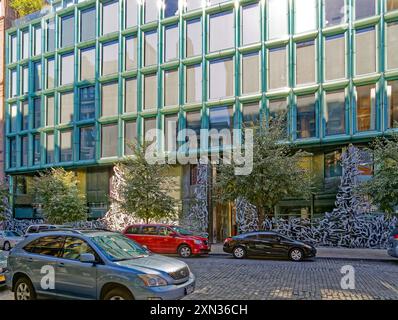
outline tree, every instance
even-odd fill
[[[10,198],[9,186],[6,180],[1,182],[0,183],[0,222],[6,220],[6,210],[9,209],[9,196]]]
[[[87,219],[87,208],[85,195],[78,191],[78,181],[73,171],[66,171],[62,168],[53,168],[44,172],[40,172],[38,176],[33,179],[33,195],[36,200],[36,205],[40,206],[46,221],[53,224],[61,224],[83,220]]]
[[[135,145],[131,144],[130,147],[133,151],[133,155],[126,158],[116,164],[116,170],[119,170],[122,183],[119,185],[118,196],[112,199],[117,202],[121,210],[140,219],[142,219],[147,223],[164,219],[171,219],[176,217],[176,200],[168,194],[172,189],[172,183],[171,178],[166,175],[170,167],[165,164],[153,163],[149,163],[146,158],[148,148],[148,144],[141,144]]]
[[[10,4],[10,7],[16,11],[19,17],[23,17],[24,16],[40,10],[43,6],[45,1],[41,0],[12,0]]]
[[[215,185],[215,190],[216,196],[219,202],[226,203],[241,198],[246,200],[257,208],[258,220],[258,227],[263,229],[263,224],[266,218],[274,214],[274,207],[283,199],[289,196],[309,196],[311,188],[311,177],[309,172],[301,165],[303,157],[308,154],[299,150],[294,150],[292,146],[282,142],[286,134],[283,123],[283,116],[271,122],[268,126],[263,122],[258,126],[254,128],[253,139],[253,171],[248,175],[234,175],[234,161],[230,164],[219,164]]]
[[[372,202],[380,208],[384,212],[391,213],[395,212],[395,207],[398,207],[398,135],[395,135],[390,138],[376,138],[371,145],[369,150],[372,154],[375,168],[374,175],[372,179],[364,183],[359,187],[359,191],[363,194],[369,196]]]

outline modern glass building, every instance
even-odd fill
[[[335,199],[334,188],[342,171],[337,161],[347,143],[366,144],[372,137],[394,132],[398,115],[398,0],[263,0],[259,1],[185,0],[127,0],[111,1],[89,0],[57,0],[39,14],[18,21],[7,32],[6,68],[7,84],[6,115],[6,172],[12,176],[15,214],[18,218],[35,216],[28,197],[29,177],[39,170],[55,166],[62,166],[76,171],[94,217],[106,211],[113,162],[131,152],[125,141],[142,137],[146,130],[160,127],[169,137],[171,128],[198,130],[202,128],[238,128],[261,117],[268,119],[278,113],[287,112],[287,139],[311,151],[313,155],[308,158],[308,165],[316,175],[319,189],[311,201],[287,199],[276,208],[276,215],[305,215],[321,213],[331,208]],[[231,233],[234,223],[234,208],[215,205],[210,209],[220,237]],[[195,184],[195,166],[176,166],[175,171],[178,196],[183,200],[189,198],[191,185]],[[368,158],[364,156],[363,173],[370,176],[372,168]],[[166,139],[162,144],[165,151],[172,151],[174,144]]]

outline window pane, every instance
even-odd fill
[[[70,16],[66,16],[61,18],[61,47],[63,47],[70,46],[74,44],[74,32],[70,32],[74,30],[75,30],[74,25],[74,17],[75,16],[71,15]]]
[[[376,7],[375,0],[355,0],[355,16],[356,20],[368,17],[373,16],[376,14]]]
[[[28,151],[29,143],[28,136],[23,136],[21,139],[21,166],[27,166],[28,164]]]
[[[222,107],[214,107],[209,110],[209,130],[215,129],[220,133],[221,130],[226,129],[232,131],[233,127],[233,107],[220,106]],[[218,141],[221,139],[212,139],[210,136],[210,146],[215,146],[230,145],[232,142],[232,133],[226,138],[226,142],[222,137],[222,142]]]
[[[146,118],[148,119],[144,119],[144,128],[143,133],[144,131],[144,137],[145,141],[150,141],[153,140],[148,138],[152,136],[153,135],[146,134],[151,130],[153,130],[157,128],[157,122],[156,118]]]
[[[55,65],[54,58],[52,58],[47,60],[47,89],[49,89],[54,88],[55,70]]]
[[[22,94],[26,94],[28,93],[29,81],[29,70],[28,66],[22,68]]]
[[[326,134],[327,136],[339,134],[345,134],[345,92],[343,89],[342,91],[328,92],[325,95],[325,112],[324,116],[325,118]]]
[[[397,10],[398,8],[398,0],[387,0],[387,11]]]
[[[81,41],[85,41],[90,40],[95,38],[96,32],[96,12],[95,8],[88,8],[90,9],[83,10],[81,13],[81,23],[80,27],[81,29],[80,33]]]
[[[325,38],[325,80],[332,80],[345,78],[346,73],[345,70],[346,66],[345,59],[346,61],[345,54],[345,37],[344,33],[339,35],[331,36]]]
[[[118,136],[118,125],[116,124],[113,124],[109,125],[104,125],[102,126],[101,137],[101,157],[110,157],[117,156]]]
[[[178,15],[179,11],[178,2],[180,1],[176,0],[164,0],[164,7],[165,5],[164,12],[164,16],[165,18],[173,16]]]
[[[179,75],[178,68],[177,70],[173,70],[167,71],[164,72],[164,106],[174,106],[179,104]]]
[[[187,11],[189,11],[197,9],[202,8],[202,2],[204,1],[200,0],[186,0],[186,3]]]
[[[287,136],[288,131],[288,127],[289,123],[288,118],[288,105],[287,100],[288,99],[284,98],[280,99],[270,100],[268,106],[269,110],[269,119],[271,123],[276,120],[281,122],[282,127],[283,125],[283,130]]]
[[[69,92],[67,93],[62,93],[60,96],[61,103],[60,104],[60,123],[68,123],[73,121],[73,104],[74,96],[73,92]]]
[[[345,0],[324,0],[325,21],[324,23],[325,27],[328,27],[341,24],[345,22],[345,11],[346,13],[345,4]]]
[[[17,39],[16,35],[14,35],[10,37],[10,61],[12,62],[16,62],[17,60]]]
[[[164,133],[165,137],[164,146],[164,150],[169,152],[178,150],[177,149],[178,125],[178,115],[166,115],[164,119]]]
[[[146,66],[153,65],[157,63],[157,31],[155,30],[156,31],[146,32],[144,35],[145,50],[145,54],[144,65]]]
[[[17,153],[16,142],[16,138],[14,137],[9,139],[10,143],[10,167],[16,167],[17,163]]]
[[[165,28],[165,52],[164,61],[168,61],[173,60],[178,58],[179,48],[179,30],[178,25],[174,25]]]
[[[103,84],[102,86],[102,90],[101,94],[102,98],[102,106],[101,108],[102,112],[102,116],[113,116],[118,114],[118,84],[117,82],[113,82],[111,83]]]
[[[186,56],[189,57],[199,55],[202,53],[202,30],[201,19],[197,19],[193,20],[187,21],[186,26]]]
[[[387,37],[387,68],[390,69],[398,68],[398,55],[396,51],[397,50],[398,36],[398,24],[396,21],[395,23],[391,23],[387,24],[387,31],[386,29]]]
[[[94,79],[95,75],[95,48],[89,48],[80,51],[80,80]]]
[[[41,159],[40,144],[40,134],[35,134],[33,137],[33,165],[37,165],[40,164]]]
[[[295,34],[314,30],[318,29],[317,28],[317,0],[295,0]]]
[[[260,91],[260,74],[261,70],[260,65],[260,57],[258,52],[247,54],[242,56],[242,94],[254,93]]]
[[[29,47],[30,43],[29,36],[29,31],[27,30],[22,33],[22,59],[25,59],[29,57]]]
[[[63,162],[73,161],[72,152],[72,145],[73,147],[72,138],[72,132],[73,131],[70,130],[66,131],[62,131],[60,134],[60,161]]]
[[[300,85],[304,84],[313,83],[315,82],[316,62],[317,62],[316,57],[315,50],[315,41],[309,41],[296,44],[296,85]]]
[[[157,106],[157,78],[156,74],[152,74],[150,75],[144,75],[144,110],[156,108]]]
[[[276,89],[287,86],[287,52],[286,47],[282,47],[269,50],[268,58],[269,62],[268,73],[268,85],[269,89]]]
[[[242,116],[243,114],[242,125],[243,123],[242,129],[258,126],[260,122],[259,109],[259,103],[252,103],[248,104],[243,104],[242,109]]]
[[[132,27],[136,25],[137,25],[137,12],[139,9],[139,5],[137,0],[126,0],[125,3],[126,7],[125,8],[126,14],[125,16],[126,22],[125,21],[126,26],[124,27],[128,28]]]
[[[130,147],[132,145],[130,144],[135,144],[137,143],[136,138],[137,140],[137,128],[136,123],[135,121],[131,121],[129,122],[125,122],[125,136],[124,134],[125,140],[125,144],[124,149],[125,151],[125,155],[129,155],[133,154],[133,153]]]
[[[55,26],[54,19],[50,19],[47,23],[47,51],[49,52],[54,51],[55,47]]]
[[[137,37],[127,37],[125,41],[125,51],[126,49],[125,58],[125,70],[129,70],[136,69],[137,67]]]
[[[373,27],[356,31],[355,40],[356,64],[356,75],[371,73],[376,71],[376,35],[375,28]]]
[[[21,108],[22,108],[21,112],[22,116],[21,123],[22,124],[21,127],[22,130],[28,130],[29,128],[29,105],[28,101],[23,101],[22,104]]]
[[[260,41],[261,33],[260,34],[261,28],[260,5],[258,3],[253,5],[249,5],[242,8],[241,30],[242,40],[242,45],[245,45],[258,42]]]
[[[158,16],[159,9],[158,7],[157,0],[147,0],[144,2],[145,14],[145,23],[151,22],[157,20]]]
[[[105,34],[104,35],[109,33],[118,31],[119,21],[119,2],[117,1],[110,1],[108,2],[103,4],[102,23],[102,34]]]
[[[10,107],[10,132],[16,132],[17,130],[17,126],[18,120],[17,122],[18,109],[17,104],[12,104]]]
[[[113,74],[118,72],[118,42],[112,42],[103,45],[102,54],[102,75],[106,75]]]
[[[341,177],[342,173],[342,167],[340,163],[341,156],[341,152],[339,151],[335,151],[331,153],[325,154],[324,158],[325,174],[325,178]]]
[[[186,67],[186,103],[190,103],[201,102],[202,100],[202,71],[200,63],[199,65],[189,66]]]
[[[49,96],[46,100],[46,125],[49,126],[54,126],[55,115],[54,111],[54,98],[53,96]]]
[[[37,128],[41,127],[41,98],[35,98],[34,101],[33,105],[34,109],[33,114],[33,128]]]
[[[210,63],[210,72],[209,99],[218,99],[235,95],[234,94],[234,70],[233,59],[225,59],[221,60],[215,60]]]
[[[197,148],[201,147],[200,146],[200,140],[201,120],[201,115],[200,111],[194,111],[192,112],[187,112],[186,115],[186,129],[188,129],[194,131],[196,136],[197,142]]]
[[[54,153],[54,134],[47,133],[46,138],[46,163],[53,163],[55,162]]]
[[[79,120],[83,120],[96,118],[95,117],[95,89],[94,85],[89,87],[81,88],[79,92],[80,92],[79,97],[80,95],[80,109]]]
[[[96,143],[95,128],[93,127],[85,127],[80,129],[80,144],[79,159],[82,160],[90,160],[95,158],[95,147]]]
[[[210,15],[209,22],[209,34],[210,32],[209,44],[210,52],[212,52],[230,48],[234,46],[234,15],[232,11],[225,13],[226,12]]]
[[[61,85],[69,84],[73,83],[74,79],[74,55],[73,53],[71,54],[67,54],[62,56],[61,59]]]
[[[297,138],[301,139],[304,138],[308,138],[315,137],[316,133],[315,97],[313,94],[308,96],[303,96],[297,97]]]
[[[17,72],[15,69],[10,71],[10,78],[11,82],[10,91],[10,96],[13,97],[17,96]],[[37,72],[35,67],[35,83],[36,85],[40,85],[40,77],[41,71],[40,73],[38,69]],[[36,86],[35,87],[36,90],[40,90],[40,87]],[[36,68],[36,63],[35,66]]]
[[[356,87],[357,99],[357,131],[367,131],[375,129],[376,115],[375,103],[376,95],[376,89],[375,85],[368,85],[364,86],[360,86]]]
[[[398,80],[393,80],[395,81],[388,81],[388,94],[389,108],[389,112],[388,116],[389,118],[388,122],[389,124],[389,128],[394,128],[398,127]]]
[[[34,64],[34,91],[38,91],[42,89],[41,79],[42,75],[42,72],[41,63],[37,62],[35,63]]]
[[[34,55],[38,55],[41,54],[42,50],[42,30],[40,26],[36,26],[35,28],[34,26],[34,36],[35,40],[34,45]]]
[[[137,112],[137,80],[136,78],[132,78],[130,79],[126,79],[125,82],[125,112]]]

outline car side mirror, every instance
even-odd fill
[[[95,263],[96,261],[95,256],[93,254],[89,253],[85,253],[80,255],[80,262],[85,263]]]
[[[171,233],[170,234],[171,237],[176,237],[177,235],[177,233],[173,232]]]

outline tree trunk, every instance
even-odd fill
[[[258,230],[263,230],[263,224],[265,220],[265,209],[262,207],[258,207]]]

